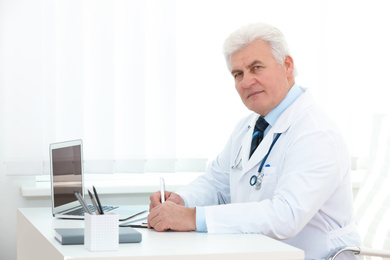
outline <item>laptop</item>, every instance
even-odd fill
[[[84,210],[73,192],[78,191],[87,202],[90,202],[89,197],[84,195],[84,190],[83,155],[83,147],[82,140],[74,140],[63,142],[50,144],[50,172],[51,190],[52,212],[53,216],[58,218],[79,219],[84,219]],[[147,206],[120,206],[102,205],[104,212],[112,212],[118,214],[121,221],[130,219],[147,211]],[[91,212],[95,212],[92,204],[87,205],[91,210]],[[101,199],[99,200],[103,203]]]

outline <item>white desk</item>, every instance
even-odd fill
[[[83,227],[85,221],[75,220],[59,220],[52,217],[50,208],[24,208],[18,209],[17,220],[17,260],[23,260],[27,259],[52,260],[62,259],[85,260],[97,259],[101,260],[116,259],[138,259],[147,260],[184,259],[188,260],[197,259],[221,259],[225,260],[234,259],[265,259],[269,260],[278,259],[304,259],[304,252],[291,246],[264,236],[255,234],[229,234],[217,235],[195,232],[159,232],[147,229],[138,229],[142,234],[142,243],[119,244],[119,251],[101,252],[90,252],[82,245],[71,245],[63,246],[54,239],[54,228],[73,227]]]

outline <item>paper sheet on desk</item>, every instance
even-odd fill
[[[146,206],[140,206],[120,205],[118,208],[112,211],[111,211],[119,216],[119,220],[121,221],[125,221],[135,219],[141,216],[144,216],[141,214],[148,213],[148,207]]]
[[[144,213],[139,215],[135,218],[129,221],[123,222],[121,222],[119,226],[122,227],[130,227],[147,228],[147,217],[149,213],[150,212],[144,212]]]

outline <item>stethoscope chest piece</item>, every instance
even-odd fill
[[[255,189],[258,190],[261,188],[261,184],[262,180],[261,180],[262,178],[255,175],[253,175],[250,179],[250,184],[251,186],[255,186]]]
[[[255,175],[253,175],[250,179],[250,185],[253,186],[256,184],[257,180],[257,176]]]

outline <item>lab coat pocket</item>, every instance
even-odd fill
[[[262,179],[263,184],[273,184],[277,182],[277,178],[276,173],[277,173],[277,169],[276,167],[272,167],[268,165],[266,165],[263,169],[263,181]]]

